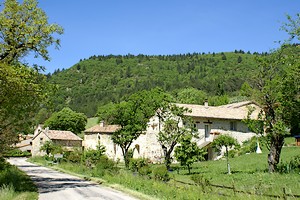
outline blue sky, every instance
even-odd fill
[[[52,72],[56,69],[68,68],[75,64],[81,59],[87,58],[93,55],[99,55],[118,54],[125,55],[129,53],[134,55],[141,54],[154,55],[202,52],[227,52],[241,49],[245,51],[258,52],[265,52],[278,47],[277,41],[287,39],[287,34],[279,29],[282,23],[286,21],[286,14],[294,15],[299,12],[300,0],[182,0],[100,0],[40,0],[39,6],[47,13],[50,23],[59,23],[65,30],[64,35],[60,36],[61,42],[60,50],[49,48],[52,61],[45,62],[27,57],[26,61],[46,66],[47,72]]]

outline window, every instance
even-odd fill
[[[236,121],[232,121],[231,123],[230,121],[230,130],[235,131],[237,130],[237,122]]]
[[[205,137],[208,138],[210,134],[209,125],[205,125]]]
[[[198,129],[196,130],[200,129],[200,122],[196,121],[193,125],[195,129]]]
[[[139,144],[136,144],[135,146],[135,150],[136,149],[139,154],[140,152],[140,148]]]

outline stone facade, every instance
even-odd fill
[[[41,146],[47,141],[51,141],[54,143],[63,147],[63,149],[71,151],[74,148],[82,148],[82,139],[70,131],[66,131],[50,130],[48,128],[44,129],[43,130],[41,126],[38,126],[35,131],[34,133],[34,137],[32,139],[32,156],[41,156],[45,155],[45,151],[40,151]]]
[[[252,120],[256,114],[256,117],[260,108],[255,103],[251,102],[242,102],[234,104],[230,104],[223,106],[196,105],[188,104],[178,104],[176,105],[186,107],[192,110],[192,112],[186,114],[193,118],[195,128],[198,130],[199,138],[195,140],[200,147],[208,146],[219,134],[227,134],[235,138],[240,143],[253,137],[256,133],[251,132],[243,121],[247,116],[249,107],[254,107],[256,111],[251,115]],[[134,158],[142,157],[150,159],[153,163],[159,163],[163,162],[163,150],[157,139],[158,132],[163,128],[163,123],[161,125],[157,116],[154,116],[149,120],[147,130],[131,144],[131,149],[134,149]],[[105,146],[107,156],[115,160],[118,159],[123,160],[122,152],[120,147],[112,142],[111,137],[112,133],[117,130],[116,125],[106,125],[103,123],[85,131],[84,142],[85,148],[90,148],[95,149],[96,145],[100,144]],[[215,156],[211,148],[208,148],[208,159],[213,159]],[[181,123],[180,126],[184,126]]]

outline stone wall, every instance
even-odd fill
[[[50,139],[42,132],[36,136],[32,141],[32,156],[44,156],[46,153],[44,151],[40,151],[41,146],[47,141],[50,141]]]
[[[242,121],[236,120],[208,119],[202,118],[194,118],[195,126],[199,133],[200,138],[195,140],[199,146],[206,144],[210,141],[211,143],[215,137],[214,133],[222,134],[226,134],[230,135],[235,138],[241,143],[255,135],[255,134],[249,131],[246,125]],[[159,132],[163,127],[159,122],[158,117],[154,116],[149,120],[147,129],[144,134],[140,135],[138,139],[133,142],[130,148],[134,149],[134,158],[139,158],[139,157],[151,159],[150,160],[155,163],[163,163],[163,152],[161,146],[157,140],[157,136]],[[84,137],[84,146],[86,149],[90,148],[95,149],[98,143],[106,147],[106,155],[110,158],[115,160],[119,159],[123,162],[123,157],[121,149],[118,145],[115,145],[111,139],[111,134],[97,133],[86,133]],[[208,137],[205,137],[205,125],[209,125],[209,132]],[[230,130],[233,125],[230,123],[234,123],[234,129],[236,130]]]

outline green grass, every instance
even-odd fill
[[[284,145],[287,146],[295,146],[296,144],[295,138],[293,137],[289,137],[285,138],[284,142],[285,140]]]
[[[226,160],[200,162],[193,165],[192,174],[199,175],[214,185],[233,187],[238,191],[242,191],[254,194],[266,194],[283,196],[283,188],[285,188],[286,193],[300,195],[299,189],[300,187],[299,174],[283,174],[275,173],[270,175],[267,171],[267,157],[268,151],[263,148],[263,154],[258,154],[254,153],[237,157],[230,159],[232,174],[227,175]],[[167,182],[155,181],[153,178],[143,177],[122,168],[118,174],[105,173],[100,175],[93,169],[88,169],[83,166],[69,163],[64,163],[55,166],[74,173],[80,174],[85,177],[92,177],[101,178],[101,182],[120,189],[127,188],[147,195],[141,199],[152,199],[148,196],[159,199],[271,199],[267,196],[252,195],[241,193],[236,193],[232,190],[224,189],[211,186],[195,186],[187,170],[180,168],[179,173],[175,171],[170,172],[171,181]],[[300,147],[283,147],[281,157],[283,161],[289,161],[294,155],[299,155]],[[179,167],[179,165],[172,165],[172,167]]]
[[[85,128],[87,129],[92,127],[93,126],[97,125],[98,123],[98,117],[94,117],[92,118],[88,118],[87,123]]]
[[[31,200],[38,199],[38,195],[37,188],[32,181],[29,176],[26,175],[26,174],[15,167],[8,164],[1,163],[2,168],[0,172],[0,199],[11,200]]]

